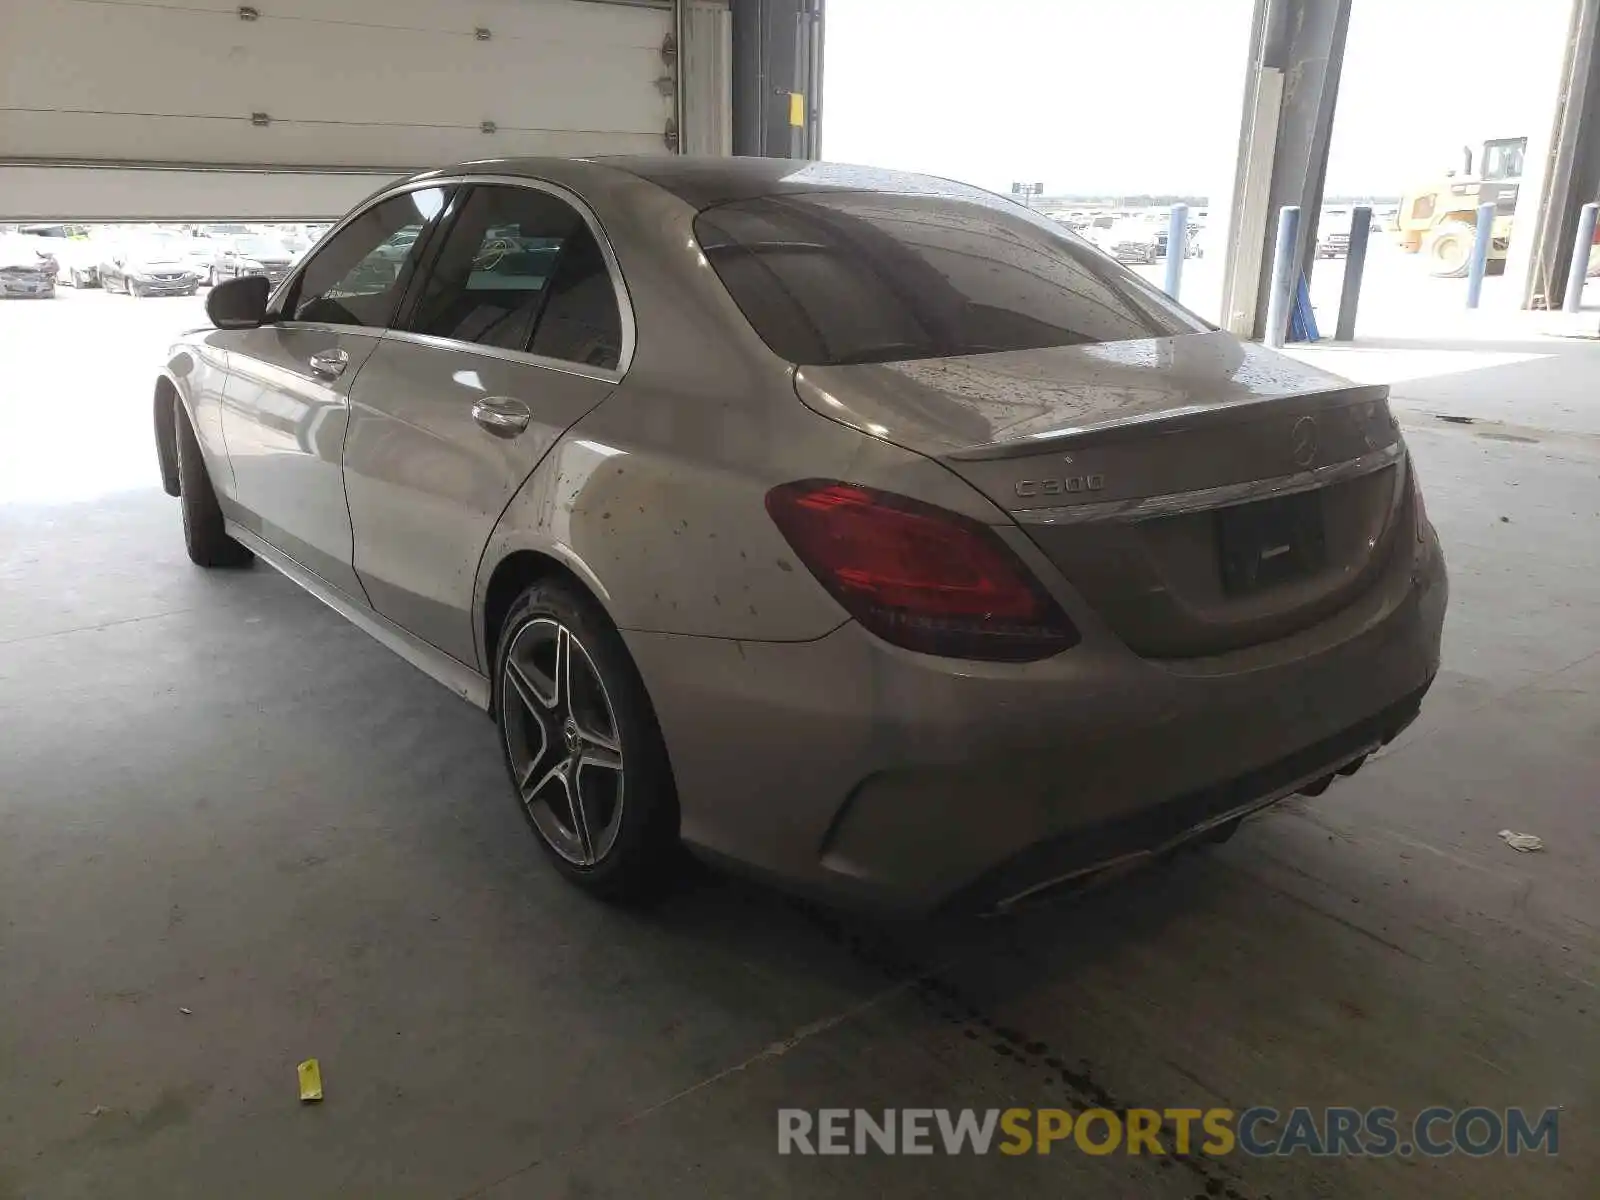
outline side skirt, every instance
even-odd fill
[[[368,635],[475,707],[486,712],[490,704],[490,682],[476,671],[404,630],[369,608],[359,603],[234,521],[228,520],[224,522],[228,533],[264,561]]]

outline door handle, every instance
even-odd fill
[[[474,403],[471,410],[472,417],[482,428],[494,435],[503,438],[513,438],[525,430],[531,418],[531,412],[524,403],[514,398],[498,397],[486,397]]]
[[[348,354],[340,348],[314,353],[309,360],[309,367],[313,373],[330,378],[336,378],[341,375],[348,365],[349,359]]]

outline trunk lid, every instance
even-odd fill
[[[930,360],[798,369],[795,390],[814,411],[943,462],[1010,514],[1129,647],[1147,656],[1178,658],[1218,653],[1286,635],[1333,613],[1370,585],[1385,562],[1405,494],[1403,447],[1383,386],[1358,386],[1217,331],[1169,337]]]

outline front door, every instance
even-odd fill
[[[420,233],[444,206],[445,190],[436,187],[401,193],[366,210],[318,248],[282,296],[275,299],[273,320],[261,327],[228,335],[231,367],[223,402],[223,428],[244,523],[277,549],[355,599],[363,595],[352,564],[352,537],[341,466],[348,422],[350,389],[373,353],[413,271]],[[401,251],[396,239],[411,235]]]
[[[471,604],[481,554],[502,512],[562,433],[611,393],[624,366],[620,284],[592,226],[567,199],[536,186],[473,185],[425,269],[415,307],[375,349],[354,389],[344,462],[358,576],[374,608],[393,622],[470,666],[476,662]]]

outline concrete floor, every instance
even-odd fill
[[[1600,874],[1600,437],[1521,424],[1440,422],[1436,388],[1469,407],[1516,389],[1515,366],[1433,379],[1399,404],[1453,568],[1445,668],[1418,724],[1368,768],[1318,799],[1284,803],[1223,846],[1006,920],[883,927],[831,916],[713,872],[695,873],[655,912],[624,914],[585,900],[547,870],[507,794],[489,723],[267,569],[203,574],[184,559],[175,503],[153,490],[138,346],[148,358],[152,301],[118,310],[105,354],[52,357],[43,333],[57,318],[0,309],[0,363],[51,364],[52,378],[0,390],[0,787],[0,1198],[216,1197],[1019,1196],[1270,1198],[1592,1196],[1600,1168]],[[1094,1106],[1564,1106],[1559,1158],[1292,1160],[1100,1158],[779,1158],[777,1107]],[[328,1100],[298,1105],[294,1064],[320,1057]],[[1572,344],[1543,350],[1600,384],[1600,347]],[[1517,856],[1494,836],[1506,827],[1542,835],[1547,852]],[[64,300],[101,315],[120,296]]]

